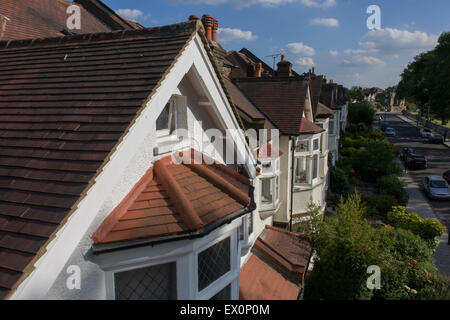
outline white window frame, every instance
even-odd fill
[[[175,99],[172,98],[166,105],[163,110],[162,113],[168,106],[169,108],[168,125],[168,129],[164,129],[156,130],[156,132],[158,139],[174,136],[178,126],[177,121],[177,107]],[[172,126],[174,126],[174,128],[172,131]],[[161,114],[156,118],[158,119]]]
[[[261,161],[260,189],[260,206],[262,211],[267,211],[276,209],[280,202],[280,190],[281,186],[280,175],[281,174],[280,167],[280,158],[272,158],[270,159],[265,159]],[[272,191],[272,203],[263,203],[263,180],[270,180],[270,184]],[[264,171],[264,166],[268,164],[269,162],[271,170]],[[278,187],[277,184],[277,178],[278,180]]]
[[[208,235],[196,240],[185,240],[180,242],[174,241],[153,246],[152,245],[110,252],[102,254],[97,257],[98,264],[104,272],[106,289],[104,297],[108,300],[115,300],[115,286],[114,275],[115,273],[150,267],[168,263],[176,263],[177,287],[177,299],[182,300],[206,300],[210,299],[226,287],[231,284],[231,299],[236,301],[239,297],[238,284],[240,269],[241,245],[239,238],[239,228],[241,224],[241,219],[236,219],[231,223],[215,230]],[[230,271],[223,275],[200,292],[198,292],[198,254],[228,237],[230,238]]]

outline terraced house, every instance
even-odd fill
[[[256,158],[271,162],[276,167],[282,153],[269,143],[255,149],[244,134],[244,123],[271,128],[270,122],[223,73],[224,65],[219,62],[220,46],[216,41],[217,21],[209,16],[170,26],[148,29],[121,18],[99,1],[76,1],[89,23],[76,32],[62,29],[66,6],[73,3],[61,1],[30,1],[25,8],[9,1],[2,0],[2,17],[8,15],[0,46],[0,298],[8,299],[299,299],[312,249],[308,239],[272,226],[272,216],[259,211],[260,200],[267,167],[262,174],[256,164]],[[35,25],[23,17],[27,15],[50,23],[35,29]],[[225,164],[228,155],[241,161]],[[226,142],[214,144],[225,136]],[[227,137],[227,130],[236,133]]]

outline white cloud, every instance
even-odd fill
[[[310,21],[310,24],[315,25],[319,25],[329,27],[339,27],[339,22],[337,19],[333,18],[315,18]]]
[[[328,8],[336,5],[336,0],[300,0],[302,4],[307,5],[305,6],[311,7]]]
[[[356,55],[344,60],[343,64],[347,66],[353,67],[364,66],[383,66],[386,64],[380,59],[372,56],[368,56]]]
[[[348,50],[344,50],[343,52],[348,55],[358,55],[367,54],[376,53],[379,51],[376,49],[346,49]]]
[[[123,18],[128,19],[135,21],[138,18],[143,16],[143,12],[137,9],[119,9],[115,11],[117,14]]]
[[[302,57],[304,58],[300,58],[295,61],[295,64],[302,66],[312,67],[316,66],[316,65],[311,57]]]
[[[339,54],[339,52],[335,50],[331,50],[329,51],[330,55],[334,56],[338,56]]]
[[[438,35],[429,34],[422,31],[416,31],[412,32],[404,30],[389,28],[369,31],[365,36],[371,41],[361,42],[360,46],[367,48],[375,48],[385,54],[395,54],[406,52],[415,53],[419,51],[429,50],[436,46],[438,38]]]
[[[258,39],[258,36],[254,35],[251,31],[244,31],[239,29],[225,28],[219,28],[218,33],[218,40],[222,42],[226,42],[230,41],[239,40],[252,41]]]
[[[316,54],[315,49],[302,43],[303,42],[300,42],[296,43],[289,43],[286,47],[287,52],[291,53],[289,54],[308,56],[313,56]]]

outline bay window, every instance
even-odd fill
[[[298,184],[306,184],[308,183],[308,179],[307,175],[309,170],[309,163],[306,157],[297,157],[295,160],[295,183]]]

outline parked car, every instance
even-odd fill
[[[377,115],[376,116],[376,120],[378,121],[382,121],[384,119],[383,116],[384,115],[379,114]]]
[[[443,175],[443,178],[448,182],[446,183],[450,183],[450,170],[446,171]]]
[[[402,148],[401,155],[400,153],[400,158],[402,161],[406,161],[408,155],[412,153],[414,154],[415,152],[415,150],[411,148]]]
[[[393,128],[389,127],[387,129],[386,127],[385,134],[386,136],[390,137],[394,137],[396,136],[396,132]]]
[[[441,177],[437,176],[428,176],[424,179],[423,186],[425,191],[427,195],[430,199],[439,200],[450,200],[450,192],[448,183]]]
[[[431,143],[436,144],[443,143],[443,136],[440,136],[442,135],[432,133],[431,136],[428,137],[428,141]]]
[[[428,167],[428,162],[427,158],[423,155],[418,154],[414,149],[408,148],[404,148],[401,155],[401,159],[404,161],[405,165],[408,169],[427,169]]]
[[[433,136],[433,134],[431,130],[426,128],[421,128],[419,132],[419,136],[421,136],[423,138],[428,138]]]
[[[390,123],[388,122],[382,122],[380,126],[381,127],[381,131],[385,132],[387,128],[391,127]]]

